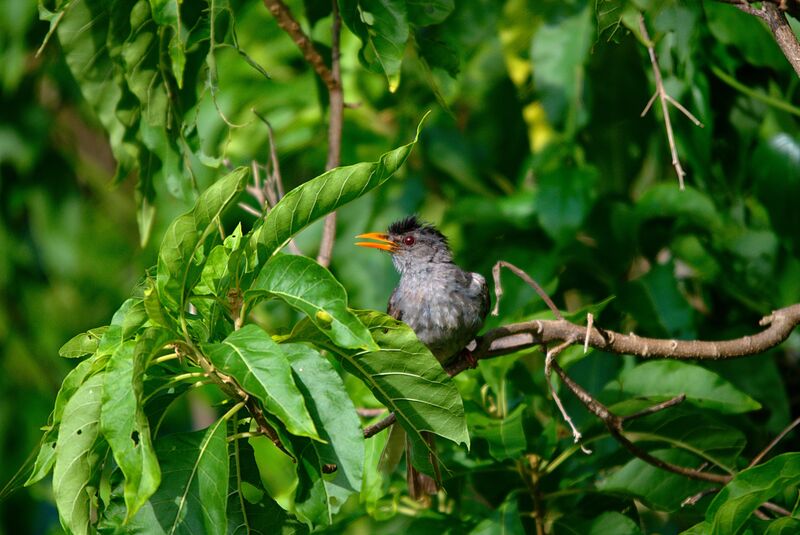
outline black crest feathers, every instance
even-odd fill
[[[437,237],[443,241],[446,245],[447,239],[443,234],[431,224],[420,221],[415,214],[391,223],[388,228],[389,234],[400,235],[415,231]]]

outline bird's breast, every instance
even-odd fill
[[[403,277],[392,299],[392,307],[400,312],[400,317],[412,328],[419,339],[441,360],[448,358],[464,347],[475,335],[482,325],[483,321],[480,308],[482,300],[470,285],[458,284],[456,278],[445,274],[438,274],[434,271],[423,272],[411,278]]]

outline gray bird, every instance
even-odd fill
[[[389,299],[388,314],[408,324],[418,337],[441,363],[458,354],[475,336],[482,326],[490,305],[488,286],[484,277],[479,274],[465,271],[455,264],[446,237],[432,225],[420,221],[413,215],[390,224],[387,234],[378,232],[363,234],[356,237],[374,240],[374,242],[360,242],[356,245],[388,251],[392,256],[393,263],[400,275],[400,281]],[[429,477],[417,472],[408,461],[409,492],[416,499],[423,493],[436,493],[436,483]],[[431,461],[438,479],[438,466],[432,454]],[[428,444],[433,445],[431,436]]]

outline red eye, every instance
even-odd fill
[[[409,235],[404,238],[403,241],[406,246],[410,246],[414,245],[415,241],[415,239],[413,236]]]

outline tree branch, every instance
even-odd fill
[[[722,3],[733,5],[742,11],[765,21],[773,35],[776,42],[798,76],[800,76],[800,44],[786,18],[785,12],[800,20],[800,0],[766,0],[762,2],[761,8],[754,8],[749,0],[716,0]]]
[[[783,11],[774,3],[766,2],[763,5],[764,19],[772,32],[775,39],[781,50],[793,68],[796,74],[800,77],[800,43],[795,35],[786,18]]]
[[[299,48],[307,62],[311,65],[330,91],[336,88],[338,84],[331,71],[327,66],[323,58],[315,48],[311,40],[303,31],[300,25],[292,14],[288,6],[281,0],[263,0],[264,4],[276,20],[278,24],[292,39]]]
[[[333,86],[328,86],[329,96],[328,155],[327,153],[326,171],[340,166],[343,122],[344,96],[341,83],[340,50],[341,18],[339,14],[337,0],[332,0],[332,39],[331,50]],[[331,259],[336,229],[336,211],[326,215],[317,263],[325,267],[329,266]]]

